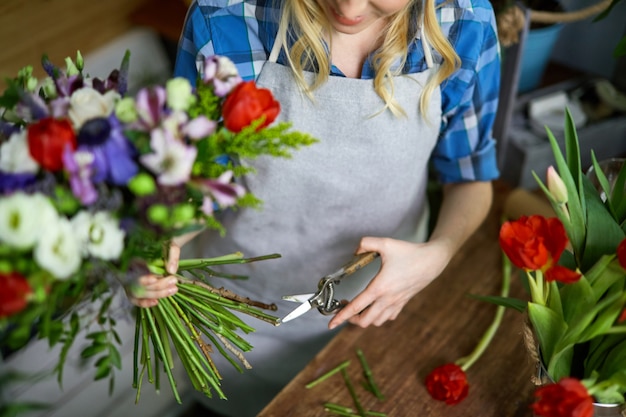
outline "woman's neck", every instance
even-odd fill
[[[345,76],[351,78],[360,78],[363,66],[369,54],[380,46],[381,38],[380,34],[384,28],[385,22],[381,20],[381,24],[373,25],[362,31],[356,34],[347,34],[334,31],[330,34],[331,40],[331,59],[333,64],[342,71]]]

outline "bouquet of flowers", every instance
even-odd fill
[[[613,405],[617,410],[625,403],[626,383],[626,164],[619,164],[618,169],[608,173],[592,152],[593,165],[584,175],[577,134],[571,115],[566,111],[565,130],[565,156],[553,134],[547,131],[557,167],[548,167],[545,184],[533,173],[537,181],[556,213],[556,217],[548,218],[539,215],[525,216],[504,222],[500,229],[499,240],[503,253],[503,290],[500,296],[477,297],[499,305],[493,324],[470,356],[436,369],[430,374],[426,382],[433,397],[455,405],[467,396],[467,382],[465,372],[490,341],[498,325],[502,309],[510,307],[527,315],[528,325],[524,336],[529,352],[538,365],[536,400],[531,406],[536,416],[553,417],[594,417],[594,404]],[[531,300],[515,299],[507,296],[512,266],[521,269]]]
[[[208,57],[195,88],[185,79],[173,78],[163,86],[144,87],[133,97],[126,95],[129,52],[105,80],[83,74],[83,60],[79,52],[74,60],[67,58],[65,70],[55,66],[45,56],[42,62],[48,76],[40,81],[32,76],[32,66],[22,69],[0,98],[0,347],[18,350],[34,336],[63,345],[56,370],[61,383],[64,360],[78,333],[85,330],[88,343],[80,355],[95,362],[95,379],[112,378],[114,369],[122,367],[115,319],[110,311],[111,301],[118,290],[134,291],[139,277],[150,273],[165,274],[163,252],[175,237],[207,228],[226,232],[214,214],[221,210],[244,207],[260,208],[262,202],[235,181],[244,174],[255,174],[235,160],[261,156],[290,157],[292,151],[316,142],[308,134],[292,131],[286,122],[272,124],[281,108],[270,92],[240,78],[233,63],[225,57]],[[252,348],[240,334],[255,330],[232,312],[237,311],[278,325],[279,319],[263,311],[273,306],[246,299],[225,289],[212,287],[205,276],[221,276],[211,267],[219,264],[253,262],[280,256],[276,253],[249,259],[237,252],[219,258],[180,260],[177,293],[160,301],[155,308],[136,308],[135,367],[133,384],[139,392],[144,378],[159,387],[159,371],[164,370],[176,398],[180,402],[171,370],[175,350],[195,388],[210,396],[215,392],[222,398],[220,376],[210,356],[215,349],[235,366],[248,365],[242,353]]]

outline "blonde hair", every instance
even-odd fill
[[[447,39],[442,32],[437,21],[434,0],[410,0],[404,9],[390,17],[387,27],[381,36],[381,45],[372,55],[372,63],[375,74],[373,81],[374,89],[391,112],[397,116],[405,114],[394,98],[393,76],[400,74],[406,61],[411,34],[417,30],[418,22],[413,20],[423,12],[424,32],[428,34],[428,41],[442,58],[441,66],[429,80],[420,99],[420,110],[425,114],[433,91],[451,75],[460,65],[460,59]],[[329,55],[322,37],[324,33],[330,33],[331,27],[323,11],[316,0],[283,0],[282,11],[277,39],[284,45],[291,45],[286,55],[298,84],[311,97],[314,90],[327,80],[330,69]],[[314,70],[316,75],[312,83],[308,85],[303,74],[305,70]],[[400,65],[394,65],[399,57]]]

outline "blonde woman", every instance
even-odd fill
[[[440,274],[457,250],[483,220],[491,204],[491,181],[498,176],[494,141],[490,135],[497,105],[500,66],[494,14],[488,0],[395,0],[261,0],[253,1],[197,0],[190,6],[179,48],[174,74],[195,81],[204,56],[219,55],[230,57],[243,77],[271,90],[282,105],[281,117],[318,138],[320,142],[297,152],[291,160],[263,159],[251,162],[258,172],[245,181],[250,190],[264,202],[262,211],[246,210],[225,214],[226,236],[205,235],[197,238],[189,245],[205,255],[218,255],[239,250],[250,256],[278,252],[281,259],[256,263],[236,271],[250,276],[249,281],[225,283],[231,290],[254,299],[277,303],[283,315],[295,307],[280,300],[282,295],[314,291],[320,278],[351,259],[353,254],[369,251],[380,253],[380,263],[344,280],[339,288],[350,303],[331,319],[314,311],[276,327],[255,322],[256,332],[247,336],[255,348],[246,356],[254,369],[239,374],[222,363],[223,387],[229,401],[207,400],[209,407],[231,417],[254,416],[293,377],[334,334],[333,330],[347,321],[358,326],[381,325],[396,318],[405,304]],[[425,228],[428,211],[426,188],[430,167],[443,186],[443,198],[434,229],[427,235]],[[148,305],[171,290],[164,280],[149,285],[142,305]]]

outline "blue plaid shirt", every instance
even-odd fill
[[[461,68],[441,85],[442,103],[442,119],[439,138],[432,156],[432,162],[441,182],[446,183],[468,181],[488,181],[498,177],[495,142],[492,137],[492,130],[498,103],[500,72],[500,59],[494,13],[489,0],[438,0],[437,16],[444,34],[450,41],[462,61]],[[227,56],[235,63],[242,78],[249,80],[256,79],[271,50],[278,28],[279,11],[275,0],[196,0],[189,9],[179,44],[174,75],[186,77],[194,84],[197,76],[196,62],[201,61],[204,56],[219,55]],[[417,37],[410,46],[404,73],[418,73],[426,69],[422,44]],[[373,69],[366,63],[362,71],[362,79],[373,79]],[[340,70],[333,66],[330,75],[343,76]],[[435,54],[435,62],[440,58]]]

